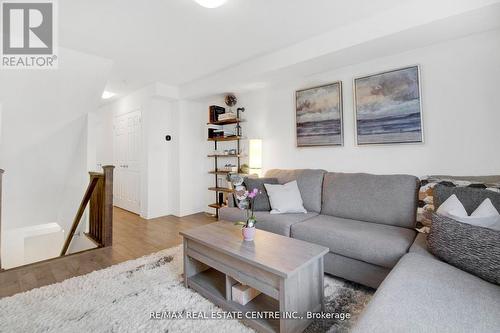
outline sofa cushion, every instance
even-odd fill
[[[500,287],[485,281],[445,263],[416,253],[409,253],[403,257],[383,282],[364,311],[353,329],[355,333],[368,332],[496,332],[500,326]]]
[[[324,178],[323,199],[321,214],[331,215],[344,218],[384,224],[412,228],[416,225],[417,196],[419,181],[417,177],[406,175],[375,175],[359,173],[355,174],[343,173],[327,173]]]
[[[416,231],[405,228],[345,219],[326,215],[319,215],[304,222],[292,225],[291,232],[291,237],[329,247],[331,252],[347,257],[388,268],[392,268],[402,256],[406,253],[413,242],[416,235]]]
[[[259,211],[254,213],[255,216],[258,222],[256,225],[257,228],[263,230],[289,237],[290,235],[290,227],[294,224],[302,222],[318,215],[319,214],[313,212],[296,214],[271,214],[268,212]],[[246,220],[246,211],[238,208],[226,208],[228,207],[220,209],[219,214],[219,219],[221,220],[233,222]]]
[[[266,172],[266,177],[277,178],[280,184],[284,184],[294,180],[296,180],[302,197],[305,209],[309,212],[314,212],[319,213],[321,210],[323,177],[326,172],[325,170],[311,169],[298,169],[294,170],[272,169]]]
[[[427,245],[427,234],[422,233],[418,233],[413,243],[408,252],[411,253],[416,253],[437,260],[439,260],[432,254],[430,252]]]

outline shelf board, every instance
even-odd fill
[[[216,187],[210,187],[207,189],[211,191],[222,192],[229,193],[233,193],[233,189],[228,188]]]
[[[207,172],[210,174],[223,175],[227,175],[231,173],[236,173],[238,172],[222,171],[211,171]]]
[[[225,205],[220,205],[216,203],[212,204],[210,204],[207,206],[215,209],[219,209],[227,206]]]
[[[224,137],[208,138],[207,141],[234,141],[241,140],[242,137],[240,136],[231,136],[227,137]]]
[[[212,267],[207,270],[199,273],[194,276],[188,278],[188,285],[199,293],[224,309],[231,311],[239,311],[243,313],[252,312],[274,312],[279,311],[279,302],[276,300],[262,293],[245,305],[242,305],[226,298],[226,275]],[[259,331],[268,332],[280,332],[280,325],[279,320],[255,318],[257,319],[242,319],[246,323]]]
[[[226,299],[226,278],[224,274],[212,268],[197,274],[189,278],[189,282],[197,285],[203,288],[207,291],[212,295],[218,298],[222,299]]]
[[[241,172],[219,171],[213,171],[213,170],[208,172],[209,174],[220,175],[236,174],[241,175],[249,175],[246,173]]]
[[[242,122],[244,122],[239,118],[235,118],[237,119],[231,119],[218,121],[212,122],[208,122],[207,125],[221,125],[236,124]]]
[[[225,157],[236,158],[240,158],[244,156],[240,154],[210,154],[206,156],[209,157]]]

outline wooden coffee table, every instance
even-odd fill
[[[184,283],[227,311],[236,311],[243,314],[242,320],[248,325],[261,332],[301,332],[312,322],[306,318],[306,313],[323,310],[324,288],[323,281],[324,271],[323,256],[328,252],[328,248],[260,230],[256,231],[255,240],[251,242],[242,241],[241,228],[229,222],[218,222],[179,233],[184,237]],[[263,292],[244,306],[232,301],[232,286],[239,282]],[[255,318],[261,315],[265,318]],[[285,316],[296,318],[283,318]]]

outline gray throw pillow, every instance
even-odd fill
[[[246,188],[249,192],[256,188],[258,190],[262,193],[255,198],[254,205],[254,211],[270,211],[271,209],[269,198],[265,188],[263,184],[278,184],[277,178],[251,178],[245,177],[244,182]]]
[[[435,256],[452,265],[479,277],[487,281],[500,285],[500,231],[495,230],[463,223],[447,217],[436,214],[433,214],[431,229],[428,238],[428,245],[429,249]]]

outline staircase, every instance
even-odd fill
[[[72,226],[61,251],[60,257],[66,255],[69,247],[87,206],[89,205],[89,232],[84,234],[90,239],[99,247],[106,247],[112,245],[112,231],[113,209],[113,174],[114,166],[103,166],[103,173],[89,172],[90,178],[88,186],[74,219]]]
[[[66,256],[79,225],[81,221],[88,206],[88,232],[85,232],[85,236],[93,242],[97,248],[107,247],[112,245],[113,201],[113,176],[114,166],[103,166],[103,173],[95,172],[89,172],[89,183],[77,211],[70,230],[65,240],[59,256],[60,257]],[[0,272],[3,271],[1,259],[1,226],[2,188],[2,178],[5,170],[0,169]]]

